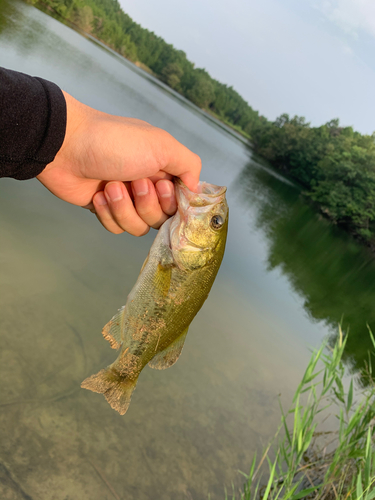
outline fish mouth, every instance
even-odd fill
[[[172,245],[175,249],[193,252],[200,251],[204,251],[208,248],[195,243],[190,239],[186,233],[185,228],[190,216],[193,214],[195,218],[205,217],[207,213],[211,211],[213,206],[218,205],[222,207],[226,206],[225,194],[228,189],[224,186],[219,186],[202,181],[198,183],[198,192],[191,191],[180,178],[175,178],[175,187],[178,209],[173,219],[170,230],[170,234]]]
[[[212,197],[214,198],[219,197],[225,194],[227,190],[228,189],[224,186],[219,186],[207,183],[208,182],[203,181],[198,184],[198,186],[200,189],[199,194],[202,194],[208,197]]]
[[[181,179],[175,177],[175,183],[177,199],[179,205],[181,204],[185,209],[187,204],[193,207],[201,207],[215,204],[220,202],[225,196],[227,189],[225,186],[219,186],[202,181],[198,183],[198,192],[193,192],[185,185]],[[182,202],[185,199],[187,203]]]

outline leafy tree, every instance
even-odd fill
[[[256,151],[268,160],[276,167],[285,171],[307,187],[305,194],[312,199],[325,216],[375,248],[375,136],[361,135],[350,127],[340,127],[339,120],[335,119],[320,127],[312,127],[301,117],[291,118],[286,113],[273,122],[263,119],[254,125],[251,131]]]
[[[214,86],[209,77],[204,73],[206,72],[201,71],[195,75],[195,79],[194,83],[190,89],[188,90],[186,94],[189,99],[198,106],[202,108],[208,108],[210,104],[213,100],[215,95],[214,92]]]
[[[76,10],[74,20],[75,18],[75,23],[84,31],[88,33],[91,33],[92,29],[92,24],[94,20],[93,12],[90,6],[86,5],[85,5],[81,8],[77,8]]]
[[[162,78],[165,83],[166,83],[171,87],[175,89],[179,86],[181,79],[182,76],[184,72],[180,65],[177,63],[169,63],[162,69],[161,74]]]

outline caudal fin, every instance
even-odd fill
[[[81,387],[104,395],[110,406],[122,415],[125,414],[129,406],[131,400],[131,396],[135,388],[138,378],[131,380],[123,376],[116,370],[112,367],[103,369],[98,373],[87,378],[81,383]]]

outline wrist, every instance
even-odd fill
[[[53,161],[47,165],[43,171],[37,177],[40,181],[52,169],[56,167],[71,168],[76,164],[77,158],[76,149],[80,147],[79,132],[84,127],[84,123],[90,115],[96,112],[89,107],[81,103],[64,91],[62,91],[66,104],[66,128],[63,142]]]

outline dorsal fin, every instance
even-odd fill
[[[122,326],[125,310],[125,306],[123,306],[104,327],[102,331],[103,336],[110,344],[111,348],[116,349],[120,349],[122,342],[121,334],[122,330]]]
[[[151,368],[160,370],[168,368],[174,364],[178,359],[181,353],[186,337],[188,331],[187,327],[186,330],[173,342],[165,349],[156,354],[153,358],[148,364]]]

